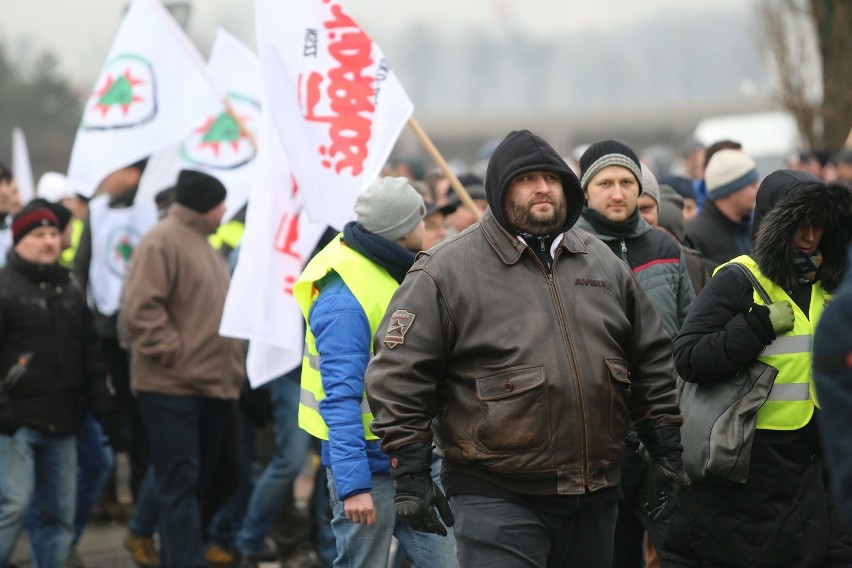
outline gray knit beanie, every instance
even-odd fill
[[[653,173],[645,164],[641,164],[641,171],[642,175],[641,184],[643,194],[646,194],[652,198],[659,206],[660,202],[660,191],[658,181]]]
[[[640,162],[634,151],[626,145],[616,140],[604,140],[590,145],[580,158],[581,180],[582,189],[585,190],[593,177],[600,171],[609,166],[620,166],[629,170],[635,177],[640,186],[640,195],[643,188]]]
[[[684,200],[674,189],[664,184],[659,186],[660,196],[658,215],[658,226],[665,228],[675,235],[679,242],[683,242],[685,235],[685,221],[683,215]]]
[[[724,149],[715,153],[710,160],[705,170],[705,183],[707,190],[707,199],[712,201],[732,194],[758,181],[759,177],[754,160],[741,150]]]
[[[425,215],[425,205],[422,197],[416,189],[409,184],[405,177],[382,177],[373,183],[358,195],[354,208],[356,219],[366,230],[390,241],[395,241],[405,236],[415,228]]]

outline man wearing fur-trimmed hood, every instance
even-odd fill
[[[752,566],[795,567],[852,564],[852,537],[834,510],[833,500],[825,482],[816,419],[819,412],[812,377],[812,334],[823,311],[845,271],[847,246],[852,226],[852,194],[843,184],[828,184],[803,171],[779,170],[764,178],[756,195],[754,253],[738,257],[719,267],[694,304],[675,343],[675,358],[680,377],[689,382],[710,384],[733,375],[758,360],[779,370],[767,400],[758,410],[748,478],[745,484],[698,482],[684,498],[670,525],[662,558],[672,566]],[[728,268],[732,262],[745,266],[766,291],[771,302],[764,304],[744,273]]]
[[[489,205],[480,222],[420,255],[391,300],[374,342],[376,351],[365,376],[367,397],[375,418],[370,426],[390,459],[397,514],[416,531],[437,530],[436,506],[446,522],[450,508],[427,474],[434,442],[444,457],[442,476],[454,520],[461,566],[500,565],[610,567],[625,435],[632,419],[650,454],[648,510],[660,518],[673,512],[680,488],[687,483],[680,458],[680,422],[671,358],[671,343],[651,302],[626,266],[599,239],[573,228],[584,204],[579,180],[547,142],[527,130],[511,132],[493,152],[484,184]]]

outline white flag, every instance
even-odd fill
[[[291,163],[296,178],[305,190],[303,196],[306,209],[313,220],[321,220],[339,229],[354,216],[352,210],[357,194],[378,176],[403,128],[413,112],[413,105],[378,47],[343,10],[335,0],[257,0],[256,19],[258,50],[272,118]]]
[[[103,178],[113,171],[131,164],[182,138],[194,127],[199,113],[217,117],[223,107],[222,98],[211,81],[200,54],[159,0],[133,0],[119,28],[93,91],[86,103],[71,155],[68,177],[86,195],[92,195]]]
[[[230,109],[222,108],[218,114],[196,114],[194,127],[182,141],[158,152],[148,163],[137,194],[137,199],[151,200],[162,189],[174,185],[181,170],[190,169],[203,171],[219,179],[227,189],[225,218],[229,219],[245,205],[251,188],[256,152],[256,139],[261,113],[263,90],[259,63],[255,54],[225,30],[219,29],[206,66],[219,91],[224,93]]]
[[[18,188],[19,196],[22,204],[25,204],[35,197],[35,189],[31,164],[26,139],[24,134],[21,128],[15,127],[12,132],[12,169]]]
[[[252,386],[257,387],[291,370],[301,363],[304,341],[304,322],[302,314],[293,296],[292,287],[325,228],[324,224],[311,223],[300,211],[303,194],[291,172],[286,155],[271,125],[262,124],[254,182],[248,204],[245,232],[240,247],[239,260],[229,288],[220,329],[220,335],[250,340],[247,364],[247,373]]]

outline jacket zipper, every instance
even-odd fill
[[[628,250],[624,239],[620,240],[621,251],[621,255],[622,259],[628,266],[629,267],[630,265],[628,261],[627,254]]]
[[[569,359],[573,370],[575,379],[574,383],[575,391],[580,408],[582,435],[581,451],[583,468],[584,484],[587,485],[589,480],[587,448],[588,436],[585,407],[581,389],[579,383],[579,374],[574,347],[569,334],[566,321],[553,276],[552,271],[555,267],[556,261],[561,251],[558,247],[551,264],[552,269],[549,273],[539,260],[533,255],[535,261],[546,276],[558,317],[568,351],[570,355]]]

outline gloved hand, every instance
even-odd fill
[[[769,317],[776,336],[787,332],[793,329],[795,322],[794,312],[790,302],[786,300],[771,303],[768,307]]]
[[[680,455],[673,454],[666,456],[649,457],[646,482],[647,493],[645,497],[644,508],[653,521],[663,521],[669,518],[675,512],[681,493],[692,485],[686,473]]]
[[[442,536],[448,536],[445,526],[452,526],[455,521],[448,503],[443,493],[435,484],[431,476],[431,449],[421,444],[413,444],[390,454],[391,466],[390,474],[394,481],[395,491],[394,505],[397,515],[413,530],[438,534]],[[440,514],[443,525],[436,515],[435,507]]]
[[[640,454],[647,467],[642,488],[643,506],[653,521],[662,521],[670,517],[675,511],[680,494],[692,485],[686,473],[681,457],[683,450],[680,440],[680,428],[676,425],[655,425],[650,428],[637,432],[642,442]]]
[[[17,421],[11,399],[5,389],[0,386],[0,435],[12,436],[19,429],[20,425]]]
[[[770,318],[770,312],[768,307],[761,305],[753,304],[749,312],[744,315],[744,319],[761,343],[768,346],[777,336]]]

